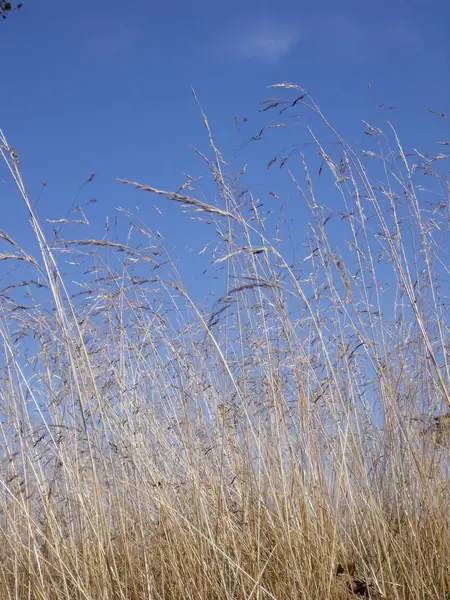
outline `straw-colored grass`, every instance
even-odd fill
[[[366,150],[356,151],[333,129],[309,95],[295,85],[277,85],[281,97],[263,105],[266,114],[302,110],[314,120],[308,135],[315,153],[308,159],[298,147],[274,157],[269,168],[286,170],[285,189],[309,210],[309,219],[287,224],[277,212],[283,192],[265,192],[266,207],[246,189],[241,175],[231,179],[203,114],[211,149],[206,162],[218,192],[205,202],[192,179],[173,193],[133,182],[139,189],[177,202],[188,215],[212,222],[211,261],[216,277],[211,285],[222,296],[211,305],[203,302],[190,282],[184,282],[155,232],[135,222],[123,243],[108,237],[63,239],[63,226],[47,237],[23,183],[17,156],[2,134],[2,154],[30,215],[30,224],[41,253],[34,256],[2,231],[2,264],[17,267],[3,277],[0,310],[1,374],[0,397],[1,488],[0,493],[0,596],[1,600],[340,599],[359,597],[422,600],[444,600],[450,597],[449,393],[448,330],[448,182],[438,169],[448,158],[405,153],[393,128],[386,134],[367,124]],[[322,126],[334,143],[322,144],[315,132]]]

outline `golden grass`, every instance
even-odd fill
[[[2,154],[28,210],[41,255],[31,256],[3,231],[0,238],[15,251],[0,253],[0,258],[22,265],[24,279],[6,283],[0,299],[1,380],[0,598],[10,600],[328,599],[359,597],[425,600],[449,600],[450,512],[448,454],[449,367],[448,360],[448,203],[447,182],[438,169],[445,157],[406,156],[394,130],[387,136],[367,123],[366,135],[372,149],[358,153],[332,128],[308,93],[289,83],[275,86],[282,96],[263,105],[265,114],[303,110],[335,138],[333,145],[323,145],[311,127],[309,133],[315,152],[311,167],[298,148],[273,157],[268,168],[290,168],[290,182],[309,211],[310,220],[296,225],[294,242],[304,244],[292,252],[280,216],[272,216],[241,183],[242,173],[232,179],[224,175],[224,163],[203,113],[212,155],[206,161],[221,201],[200,201],[192,177],[175,193],[121,180],[181,204],[185,210],[214,224],[217,236],[207,248],[222,296],[211,308],[189,292],[155,232],[132,222],[126,243],[93,238],[62,239],[60,229],[50,243],[28,197],[16,155],[2,134]],[[314,192],[318,180],[327,177],[337,196],[332,207]],[[420,187],[422,174],[427,174],[427,187]],[[264,130],[249,141],[259,142]]]

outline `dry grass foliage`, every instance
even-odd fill
[[[6,233],[1,231],[0,360],[0,598],[7,600],[164,600],[193,599],[266,600],[374,598],[396,600],[445,600],[450,590],[450,509],[448,454],[449,369],[448,354],[448,182],[439,165],[448,165],[447,157],[405,153],[393,128],[386,133],[366,122],[363,151],[356,150],[335,131],[308,93],[293,84],[278,84],[275,96],[263,103],[261,119],[280,114],[241,146],[247,152],[273,128],[283,135],[290,121],[311,124],[293,129],[304,142],[270,157],[268,172],[286,172],[285,192],[262,188],[259,199],[246,188],[244,170],[233,178],[213,140],[207,117],[202,113],[210,144],[209,154],[196,151],[204,160],[217,191],[205,202],[193,177],[174,193],[121,179],[146,192],[168,198],[214,233],[201,258],[212,256],[204,284],[221,293],[213,302],[186,284],[166,252],[160,234],[131,219],[126,242],[113,241],[107,229],[102,239],[61,237],[68,227],[85,228],[88,219],[80,207],[75,218],[52,221],[54,233],[47,236],[23,183],[17,156],[2,134],[1,152],[28,210],[36,244],[23,249]],[[292,223],[278,211],[288,193],[310,216]]]

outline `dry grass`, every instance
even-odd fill
[[[193,179],[173,193],[134,183],[138,188],[180,203],[186,211],[213,224],[217,234],[208,249],[223,295],[211,308],[189,294],[155,232],[133,223],[126,243],[82,238],[63,240],[60,228],[52,241],[46,237],[23,183],[16,154],[2,137],[2,153],[28,210],[41,255],[32,257],[4,232],[1,259],[20,267],[6,276],[0,300],[1,382],[0,598],[22,600],[317,599],[361,597],[421,600],[446,600],[450,591],[450,515],[448,453],[449,372],[448,353],[448,182],[437,169],[446,157],[406,156],[393,129],[387,136],[369,124],[366,131],[372,149],[358,154],[336,132],[304,90],[283,83],[276,90],[282,95],[263,105],[264,114],[304,110],[335,139],[332,145],[322,146],[312,129],[308,131],[315,153],[310,164],[297,147],[272,158],[269,168],[291,169],[292,188],[309,209],[309,223],[296,223],[293,252],[280,216],[271,216],[237,178],[228,178],[205,116],[211,158],[203,154],[221,201],[200,202]],[[336,191],[332,207],[314,191],[325,177]]]

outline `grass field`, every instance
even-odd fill
[[[209,303],[195,296],[195,284],[182,278],[157,233],[134,221],[121,244],[110,237],[65,239],[56,224],[53,236],[46,235],[23,183],[17,156],[2,137],[2,154],[28,211],[39,253],[31,255],[2,230],[1,264],[11,269],[3,280],[0,300],[1,382],[0,598],[5,600],[336,599],[364,597],[404,600],[447,600],[450,596],[450,506],[449,483],[450,378],[449,361],[448,161],[442,139],[435,156],[404,150],[394,130],[366,126],[367,152],[345,142],[306,93],[293,86],[279,85],[266,113],[268,119],[282,108],[311,116],[334,143],[322,146],[313,126],[308,134],[314,153],[311,164],[299,149],[289,157],[275,155],[269,169],[279,169],[310,217],[295,223],[298,248],[293,249],[275,191],[265,193],[278,208],[271,214],[244,185],[245,174],[230,176],[204,116],[210,147],[202,154],[216,192],[212,200],[200,195],[198,183],[191,179],[173,193],[131,182],[139,188],[179,204],[179,209],[210,223],[211,242],[202,256],[210,261],[217,296]],[[314,190],[326,180],[336,199],[332,205]],[[137,201],[148,197],[136,190]]]

